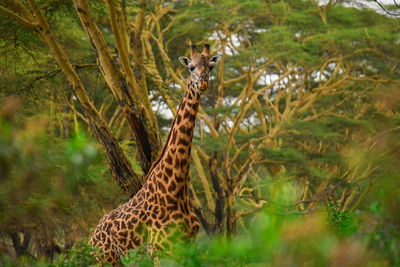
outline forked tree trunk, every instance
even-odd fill
[[[145,174],[147,173],[150,168],[153,161],[155,161],[161,148],[161,140],[155,115],[151,107],[145,77],[145,73],[143,63],[143,49],[141,39],[141,34],[143,26],[146,1],[140,1],[140,8],[138,12],[134,28],[128,34],[126,25],[124,25],[122,20],[117,21],[117,10],[122,17],[122,12],[117,8],[112,0],[106,1],[109,8],[111,24],[119,56],[119,60],[120,64],[117,64],[112,57],[104,38],[93,17],[89,5],[88,0],[74,0],[74,4],[81,21],[82,25],[85,30],[96,53],[97,60],[101,71],[106,81],[123,111],[124,115],[130,126],[135,136],[136,141],[142,168]],[[134,69],[129,62],[127,39],[130,34],[131,46],[134,59]]]
[[[99,68],[122,110],[124,115],[130,126],[135,137],[142,170],[146,174],[150,168],[152,163],[157,157],[161,147],[161,140],[155,115],[151,107],[147,88],[144,67],[143,45],[141,40],[146,4],[146,0],[139,0],[140,6],[135,23],[135,27],[130,31],[126,21],[119,6],[111,0],[106,1],[109,8],[111,24],[115,38],[121,64],[117,64],[111,55],[102,34],[94,20],[87,0],[74,0],[74,4],[83,26],[96,53]],[[35,0],[28,0],[30,11],[20,1],[2,0],[0,11],[10,17],[18,21],[25,27],[35,31],[40,38],[49,48],[71,86],[72,91],[80,104],[88,123],[97,139],[102,146],[106,155],[109,168],[113,177],[126,194],[131,197],[140,189],[143,182],[140,175],[136,174],[114,135],[102,116],[88,97],[79,76],[69,60],[65,52],[52,33],[47,21]],[[133,56],[135,61],[133,69],[129,61],[129,51]]]

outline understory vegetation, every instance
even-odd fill
[[[211,44],[211,53],[223,56],[220,64],[212,74],[209,89],[202,97],[193,140],[190,176],[191,205],[202,224],[196,243],[178,246],[170,256],[158,255],[162,266],[400,266],[400,19],[370,9],[349,7],[352,1],[291,1],[225,0],[205,1],[45,0],[0,0],[0,266],[101,266],[91,255],[87,241],[92,230],[104,214],[126,201],[136,193],[151,165],[161,151],[189,75],[179,63],[178,56],[188,56],[190,43]],[[125,266],[154,266],[145,246],[122,260]]]

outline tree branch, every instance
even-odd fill
[[[7,16],[16,20],[22,24],[25,27],[29,29],[36,30],[37,26],[38,25],[26,18],[24,18],[10,10],[0,5],[0,12],[4,13]]]
[[[112,26],[116,36],[118,48],[122,54],[124,63],[123,64],[126,71],[124,75],[120,70],[117,64],[112,57],[102,34],[94,20],[87,0],[74,0],[75,7],[81,20],[82,25],[89,37],[93,47],[97,53],[97,58],[103,75],[111,90],[124,111],[124,115],[134,134],[137,142],[137,147],[142,169],[146,175],[149,170],[153,161],[155,161],[161,148],[161,140],[154,112],[152,110],[147,94],[147,88],[145,82],[138,85],[128,61],[128,56],[124,48],[115,19],[112,18]],[[110,13],[113,17],[115,14],[115,10],[111,9]],[[144,78],[142,70],[139,70],[139,75]],[[110,6],[113,8],[113,2]]]
[[[85,113],[85,117],[88,118],[91,127],[97,139],[102,145],[105,152],[110,171],[113,177],[124,191],[130,197],[134,195],[141,187],[142,182],[138,175],[133,170],[131,165],[125,156],[115,137],[112,135],[111,131],[87,95],[83,85],[79,77],[67,56],[65,52],[55,38],[50,29],[47,21],[41,12],[40,9],[35,0],[28,0],[32,10],[37,18],[39,23],[38,30],[38,34],[44,42],[51,50],[61,69],[70,83],[73,92],[79,101]]]
[[[381,7],[384,12],[391,16],[400,17],[400,14],[393,13],[388,11],[383,5],[376,0],[372,0],[376,3]],[[395,4],[398,8],[399,6],[395,0],[394,1]]]

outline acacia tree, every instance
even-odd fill
[[[333,0],[322,6],[318,1],[292,1],[288,3],[276,2],[246,1],[239,4],[234,1],[221,1],[211,3],[198,3],[179,19],[187,29],[195,27],[206,34],[212,28],[212,35],[216,42],[213,48],[223,55],[219,71],[216,75],[215,88],[203,103],[200,115],[200,126],[192,156],[195,169],[192,181],[199,190],[192,190],[194,208],[207,233],[225,231],[229,235],[235,233],[237,223],[261,208],[281,206],[288,213],[308,213],[316,209],[318,203],[327,204],[334,199],[340,207],[340,212],[355,210],[381,177],[379,163],[365,165],[365,161],[345,163],[361,146],[372,150],[381,137],[375,135],[367,125],[374,123],[373,114],[380,111],[370,104],[374,97],[379,98],[386,94],[386,89],[398,84],[398,72],[395,68],[397,46],[395,42],[398,22],[377,14],[370,10],[361,11],[342,7]],[[289,183],[299,189],[291,202],[277,203],[277,185]],[[177,38],[178,31],[165,35],[159,30],[153,37],[161,52],[170,39]],[[369,136],[369,141],[365,143],[365,136]]]
[[[213,39],[212,52],[223,55],[218,71],[214,73],[210,92],[204,96],[199,111],[199,125],[195,133],[192,157],[192,183],[190,187],[193,206],[207,233],[225,232],[234,236],[238,223],[244,224],[258,209],[282,207],[285,213],[308,213],[316,209],[318,203],[327,204],[333,200],[340,204],[340,210],[355,210],[380,177],[381,168],[376,164],[343,160],[363,146],[373,151],[380,137],[370,125],[382,110],[372,103],[373,99],[381,99],[388,89],[398,85],[399,73],[396,67],[399,56],[396,35],[399,30],[398,22],[386,18],[372,11],[348,9],[333,1],[321,6],[318,1],[239,1],[150,2],[142,1],[136,6],[124,1],[106,1],[107,21],[93,15],[93,7],[83,0],[75,0],[73,7],[91,43],[99,70],[119,105],[107,124],[102,114],[92,103],[76,70],[55,38],[44,14],[45,4],[39,5],[33,0],[27,2],[3,0],[0,10],[36,33],[51,50],[61,69],[72,85],[71,89],[80,103],[84,114],[74,111],[91,129],[104,148],[111,173],[125,192],[130,196],[136,192],[142,181],[134,171],[109,127],[114,121],[127,122],[134,134],[142,169],[145,174],[156,155],[161,143],[159,129],[150,103],[165,103],[173,115],[177,103],[175,97],[184,87],[184,68],[174,68],[174,60],[182,51],[182,45],[194,40],[201,44],[208,39]],[[291,201],[282,202],[278,197],[279,186],[289,184],[297,189]],[[101,24],[109,24],[114,37],[115,49],[99,29]]]
[[[121,64],[117,64],[111,54],[102,34],[93,18],[88,1],[74,1],[74,5],[95,52],[99,68],[118,103],[135,136],[142,168],[145,174],[157,156],[161,143],[157,124],[154,113],[151,108],[146,85],[146,78],[143,63],[143,50],[141,39],[146,1],[141,1],[134,26],[128,25],[120,6],[116,6],[113,1],[106,1],[110,15],[110,19]],[[128,196],[132,196],[140,189],[142,180],[138,174],[134,172],[129,162],[109,127],[87,95],[85,88],[80,78],[62,47],[55,38],[46,18],[37,2],[33,0],[28,2],[30,10],[21,1],[4,1],[0,9],[5,14],[18,21],[25,27],[34,31],[49,48],[71,86],[71,90],[79,102],[81,107],[90,126],[97,139],[102,145],[106,154],[109,168],[113,177]],[[134,56],[134,65],[130,65],[129,52]],[[132,46],[127,45],[129,40]]]

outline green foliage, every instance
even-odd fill
[[[303,163],[305,160],[304,154],[301,151],[289,148],[287,149],[282,148],[277,150],[263,149],[263,150],[265,157],[272,161],[285,162],[294,162]]]
[[[94,144],[89,142],[86,137],[84,132],[77,132],[71,139],[66,142],[65,150],[66,164],[62,165],[68,178],[67,182],[69,189],[78,188],[79,184],[83,185],[87,183],[94,182],[101,178],[94,175],[90,171],[90,167],[94,162],[97,156],[97,151]]]
[[[163,257],[159,258],[161,266],[248,266],[258,265],[267,266],[298,265],[307,264],[313,266],[323,266],[333,264],[340,261],[351,262],[352,258],[347,254],[343,254],[343,250],[347,249],[352,253],[356,253],[361,257],[356,259],[356,264],[385,264],[373,255],[368,254],[366,244],[357,240],[340,237],[327,230],[329,226],[325,217],[320,214],[316,214],[304,217],[300,215],[287,217],[272,215],[270,210],[265,210],[255,215],[246,232],[239,233],[235,240],[228,240],[222,237],[213,237],[201,236],[194,245],[178,246],[174,251],[172,257]],[[146,260],[140,260],[134,253],[129,258],[123,261],[129,265],[134,262],[135,266],[153,266]]]
[[[85,266],[103,266],[99,263],[98,263],[92,254],[95,250],[87,244],[87,239],[77,241],[72,248],[66,253],[59,256],[51,266],[60,267]]]
[[[153,266],[153,260],[148,253],[148,248],[147,250],[146,244],[145,244],[138,248],[134,251],[130,251],[128,255],[120,260],[126,266],[138,266],[142,267]],[[159,253],[155,254],[158,255]]]
[[[109,174],[99,153],[99,146],[83,133],[78,131],[73,137],[64,139],[50,134],[44,130],[51,122],[44,116],[38,116],[27,119],[21,116],[25,111],[20,109],[20,114],[11,113],[6,114],[7,107],[18,109],[18,101],[11,98],[2,101],[5,110],[0,112],[0,211],[0,236],[4,239],[8,239],[12,233],[21,233],[39,242],[53,244],[57,239],[63,242],[71,242],[87,234],[87,228],[93,225],[102,214],[105,203],[113,203],[110,207],[122,200],[117,187],[113,182],[103,178]]]
[[[400,265],[400,208],[399,159],[400,121],[398,83],[400,76],[398,69],[400,22],[367,9],[347,8],[337,1],[328,7],[316,5],[313,1],[212,0],[208,1],[176,1],[171,12],[159,22],[163,28],[176,18],[173,27],[162,37],[166,52],[173,61],[164,63],[157,43],[151,42],[158,70],[165,84],[165,92],[177,101],[183,94],[168,84],[172,79],[165,66],[178,67],[176,58],[182,55],[190,42],[213,40],[213,49],[224,55],[222,78],[225,82],[241,76],[251,76],[247,71],[272,61],[261,76],[281,76],[294,65],[295,75],[257,96],[260,106],[252,106],[244,115],[228,152],[227,146],[231,125],[253,94],[268,84],[258,80],[253,87],[246,87],[246,79],[227,84],[223,89],[223,107],[216,107],[219,85],[219,71],[214,71],[210,91],[202,96],[203,116],[209,116],[219,134],[219,138],[213,138],[203,120],[203,132],[196,130],[194,143],[208,155],[218,154],[217,175],[223,188],[230,179],[235,179],[244,163],[255,154],[249,176],[244,182],[243,190],[234,196],[233,211],[251,210],[246,215],[236,219],[237,237],[230,240],[224,236],[208,237],[202,232],[195,244],[178,247],[171,257],[159,257],[163,266],[275,266]],[[72,109],[81,110],[52,55],[35,34],[0,14],[0,262],[6,266],[87,266],[95,263],[85,237],[103,214],[125,200],[117,185],[110,177],[104,153],[87,126]],[[74,64],[96,63],[96,56],[71,1],[38,1],[57,38]],[[99,108],[106,119],[113,118],[112,130],[131,161],[135,172],[140,170],[132,137],[118,107],[97,66],[76,67],[94,105]],[[93,14],[116,62],[119,56],[115,48],[106,6],[103,1],[90,1]],[[32,244],[59,245],[63,251],[54,255],[44,247],[31,247],[17,259],[9,236],[14,233],[32,236]],[[126,266],[153,266],[152,260],[141,247],[122,260]],[[166,106],[151,77],[147,76],[153,103]],[[192,181],[201,203],[205,203],[204,191],[196,172],[192,171]],[[134,22],[138,4],[122,0],[125,5],[128,20]],[[227,155],[236,159],[228,178],[221,163]],[[304,100],[301,96],[316,93],[316,98],[309,109],[301,110]],[[16,94],[21,97],[22,105],[10,113],[8,104],[19,106],[6,97]],[[160,128],[169,127],[169,120],[161,109],[157,117]],[[301,93],[296,86],[289,96],[287,89],[297,78],[305,85]],[[162,5],[157,1],[148,1],[147,13],[159,11]],[[263,114],[267,129],[263,132],[258,112]],[[152,15],[148,14],[145,29],[152,26]],[[291,105],[290,116],[283,116],[289,101]],[[277,103],[277,113],[266,101],[266,97],[273,104]],[[323,63],[334,62],[321,73]],[[229,46],[225,51],[218,50],[222,44]],[[155,26],[150,33],[159,36]],[[215,196],[214,188],[210,185],[211,195]],[[200,158],[205,167],[210,163]],[[341,67],[334,76],[338,63]]]
[[[348,210],[344,210],[339,202],[334,200],[333,198],[329,198],[327,202],[327,209],[330,219],[330,221],[335,228],[335,232],[340,236],[348,236],[357,232],[357,227],[355,223],[354,215],[349,212]]]

